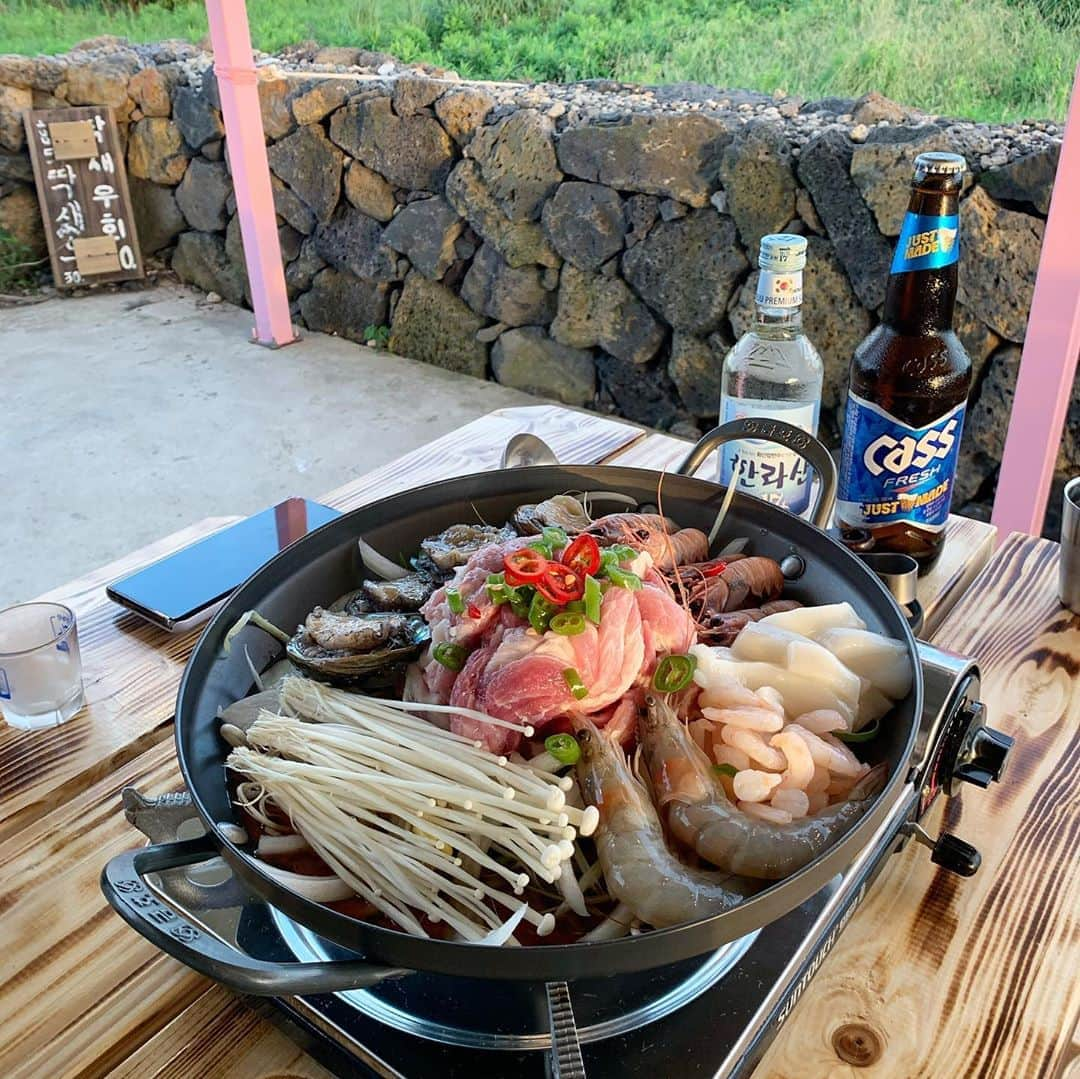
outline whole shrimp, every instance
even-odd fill
[[[784,579],[776,560],[761,556],[752,556],[730,563],[719,575],[686,582],[690,587],[690,606],[701,617],[757,606],[778,599],[783,589]]]
[[[639,719],[639,739],[658,800],[665,807],[670,834],[711,864],[745,877],[770,880],[783,879],[805,866],[855,825],[883,785],[888,770],[884,764],[869,771],[852,789],[847,800],[829,807],[817,815],[781,825],[747,815],[733,805],[713,776],[710,764],[665,700],[649,696],[646,711]]]
[[[582,753],[576,768],[586,800],[599,809],[600,820],[595,836],[598,857],[610,894],[628,907],[638,919],[659,929],[718,914],[731,909],[757,890],[753,882],[739,880],[728,874],[695,870],[679,862],[666,846],[660,819],[645,790],[631,773],[624,752],[585,720],[580,722],[577,736]]]
[[[658,514],[616,513],[600,518],[592,523],[587,530],[603,546],[621,543],[649,553],[657,569],[667,570],[686,563],[697,562],[707,557],[708,539],[699,529],[688,528],[678,529],[671,520]]]

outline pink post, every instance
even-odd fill
[[[1046,228],[992,517],[1000,543],[1013,531],[1040,535],[1080,350],[1080,260],[1076,238],[1080,236],[1080,67],[1077,69]]]
[[[276,348],[297,340],[291,322],[265,144],[245,0],[206,0],[206,5],[233,181],[256,324],[253,337],[257,343]]]

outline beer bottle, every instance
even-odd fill
[[[960,155],[932,151],[916,158],[909,205],[890,268],[883,321],[858,345],[853,356],[841,454],[837,520],[843,540],[852,544],[872,540],[872,550],[913,555],[923,572],[933,565],[942,552],[972,371],[970,359],[952,329],[959,250],[959,194],[966,162]]]

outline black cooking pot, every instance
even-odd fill
[[[253,691],[253,680],[245,651],[260,671],[280,656],[280,646],[256,630],[245,630],[226,656],[222,648],[225,635],[245,611],[256,608],[279,626],[297,625],[316,604],[327,604],[358,585],[364,574],[356,541],[359,536],[383,552],[413,551],[422,539],[460,521],[505,522],[517,506],[568,491],[615,491],[632,497],[639,505],[656,506],[659,477],[655,471],[614,466],[540,466],[490,472],[437,482],[363,506],[305,536],[271,560],[238,589],[205,630],[190,659],[180,686],[175,719],[176,749],[187,788],[208,832],[198,839],[143,848],[112,860],[101,875],[109,903],[138,931],[187,965],[243,992],[272,995],[304,994],[364,986],[410,970],[477,978],[563,981],[649,969],[707,953],[790,912],[849,864],[879,826],[908,778],[923,701],[920,668],[911,629],[888,591],[860,559],[824,532],[835,499],[836,471],[825,447],[800,429],[772,421],[739,420],[712,431],[694,448],[678,473],[663,477],[663,511],[683,525],[711,529],[726,489],[690,475],[721,443],[744,437],[766,438],[797,450],[813,465],[821,482],[813,525],[757,498],[736,495],[723,525],[723,537],[749,536],[753,552],[779,560],[798,554],[806,568],[784,593],[809,605],[849,601],[870,629],[905,643],[916,678],[911,693],[886,717],[881,735],[861,749],[871,763],[889,762],[889,782],[854,828],[805,868],[725,913],[684,925],[607,942],[511,948],[424,939],[364,922],[302,897],[275,881],[249,851],[231,841],[222,825],[235,820],[223,769],[229,747],[218,734],[218,710]],[[285,964],[262,963],[236,951],[162,904],[143,880],[143,874],[206,860],[220,854],[249,890],[319,935],[363,957],[355,961]]]

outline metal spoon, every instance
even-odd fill
[[[518,433],[511,437],[503,452],[500,467],[504,469],[543,465],[557,465],[559,462],[554,452],[541,438],[529,433]]]

